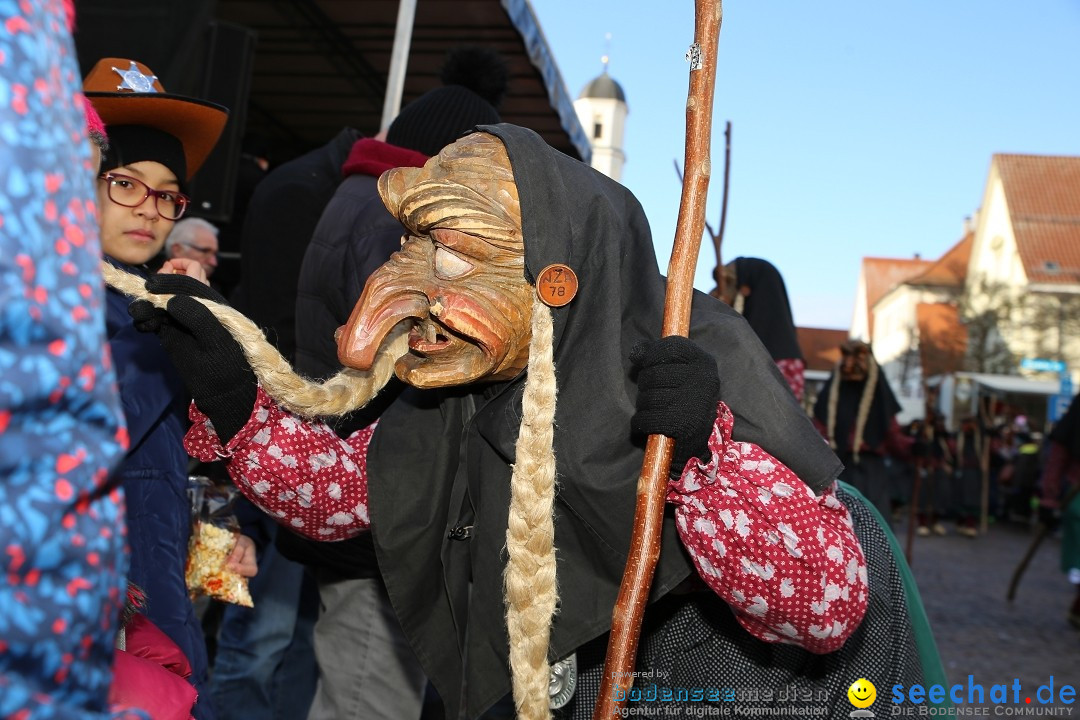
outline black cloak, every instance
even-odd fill
[[[1080,458],[1080,395],[1077,395],[1071,402],[1066,412],[1050,432],[1050,440],[1064,446],[1070,455],[1075,458]]]
[[[814,409],[814,415],[827,429],[828,421],[828,407],[832,383],[840,382],[837,404],[834,434],[838,454],[851,453],[856,449],[851,448],[858,410],[866,386],[865,381],[842,380],[837,369],[821,388]],[[863,432],[863,441],[875,452],[879,452],[888,437],[893,420],[901,408],[879,365],[876,386]]]
[[[579,294],[568,306],[554,309],[554,358],[558,388],[554,441],[556,464],[555,539],[560,602],[552,627],[550,659],[559,659],[608,631],[629,545],[644,444],[631,439],[630,422],[637,398],[628,357],[635,344],[660,335],[665,290],[643,210],[627,188],[547,145],[536,133],[504,124],[478,128],[501,139],[508,152],[520,196],[527,278],[531,283],[545,266],[557,262],[571,266],[580,280]],[[394,609],[422,665],[454,717],[464,694],[467,719],[475,717],[511,690],[502,582],[511,478],[525,373],[509,382],[432,391],[409,388],[383,415],[369,451],[369,505],[378,560]],[[799,406],[772,359],[743,318],[715,298],[695,292],[691,337],[717,357],[723,399],[735,412],[735,438],[761,445],[818,491],[831,484],[843,468]],[[651,599],[664,596],[694,570],[680,542],[669,507]]]
[[[739,257],[734,260],[737,286],[746,286],[750,288],[750,294],[744,298],[742,312],[743,316],[760,339],[774,360],[789,359],[804,359],[799,346],[788,295],[783,278],[775,266],[767,260],[750,257]]]

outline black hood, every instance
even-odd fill
[[[750,257],[739,257],[734,260],[737,286],[749,286],[750,292],[743,302],[742,314],[767,349],[774,360],[789,359],[804,359],[798,341],[789,299],[783,278],[776,267],[767,260]]]
[[[859,406],[866,387],[866,381],[842,380],[839,369],[835,369],[820,391],[814,409],[814,417],[827,428],[829,411],[829,400],[833,382],[840,382],[835,419],[834,437],[839,453],[852,453],[858,449],[851,447]],[[863,440],[871,449],[878,449],[887,439],[891,424],[901,408],[880,366],[878,367],[877,381],[863,432]]]
[[[631,439],[630,422],[637,399],[628,354],[638,342],[660,336],[666,280],[659,273],[647,219],[635,197],[623,186],[547,145],[534,131],[504,124],[477,128],[501,139],[507,149],[520,196],[527,278],[531,283],[548,264],[563,263],[576,272],[581,289],[570,304],[554,309],[554,359],[558,389],[554,442],[557,473],[555,524],[560,601],[552,632],[551,659],[558,659],[608,630],[630,541],[644,443]],[[467,654],[466,703],[470,719],[510,690],[502,584],[512,461],[521,415],[524,373],[511,382],[439,392],[410,389],[383,416],[369,455],[371,514],[380,564],[398,616],[430,678],[455,714],[461,686],[462,655]],[[723,398],[735,412],[735,438],[760,444],[818,491],[831,483],[843,469],[792,395],[772,359],[743,318],[714,298],[695,292],[691,337],[717,357]],[[670,507],[652,593],[653,600],[670,591],[693,570],[677,536]],[[468,541],[448,539],[457,526],[471,526]]]

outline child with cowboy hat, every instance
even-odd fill
[[[154,339],[137,331],[127,311],[129,298],[111,289],[107,294],[107,331],[132,448],[112,477],[126,494],[128,537],[131,549],[130,580],[145,589],[148,599],[146,615],[178,645],[193,668],[189,679],[200,695],[192,713],[197,720],[210,720],[215,716],[206,691],[208,664],[204,637],[188,594],[184,576],[191,525],[189,503],[186,492],[188,457],[181,443],[186,426],[185,411],[190,398],[171,361]],[[147,276],[146,263],[161,251],[173,224],[188,212],[191,200],[185,193],[186,184],[204,162],[220,136],[228,116],[226,108],[201,100],[167,93],[158,77],[144,64],[131,59],[107,58],[98,61],[84,79],[83,91],[106,125],[109,141],[103,151],[97,190],[102,249],[107,262],[129,272]],[[249,576],[255,575],[254,544],[243,536],[230,555],[231,569]],[[206,283],[205,273],[198,261],[167,260],[161,271],[186,275]]]

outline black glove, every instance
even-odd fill
[[[148,292],[155,294],[163,294],[186,295],[210,300],[223,305],[228,305],[228,301],[218,292],[208,285],[196,279],[186,275],[169,273],[156,273],[149,276],[145,283],[145,287]]]
[[[637,410],[631,420],[632,431],[641,435],[662,434],[675,440],[671,471],[681,473],[690,457],[708,458],[708,441],[715,423],[720,393],[720,381],[715,359],[693,341],[679,336],[669,336],[659,340],[641,343],[632,350],[630,360],[637,369]]]
[[[204,283],[186,275],[159,273],[151,275],[145,282],[144,286],[148,293],[157,294],[183,295],[211,300],[217,303],[227,305],[227,300],[218,292]],[[140,332],[157,333],[162,325],[168,321],[168,313],[155,307],[146,301],[136,301],[129,308],[129,313],[135,321],[135,326]],[[138,304],[138,310],[134,313],[131,308]]]
[[[227,304],[222,296],[207,286],[186,276],[158,274],[148,280],[145,287],[152,292],[177,294],[168,303],[166,311],[157,308],[145,300],[136,300],[127,308],[137,330],[156,333],[180,374],[199,409],[209,417],[222,444],[226,444],[246,423],[252,412],[256,398],[257,380],[239,344],[204,305],[195,300],[191,296],[203,297]]]

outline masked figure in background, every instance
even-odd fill
[[[965,537],[974,538],[978,536],[978,524],[981,511],[984,476],[984,449],[989,437],[987,430],[981,427],[977,417],[967,416],[962,419],[960,428],[956,435],[954,456],[956,460],[956,469],[954,473],[957,516],[957,532]]]
[[[781,373],[798,400],[802,402],[805,385],[805,361],[799,345],[791,308],[783,277],[775,266],[767,260],[750,257],[738,257],[724,266],[725,284],[721,298],[744,317],[775,361]]]
[[[945,418],[933,408],[934,403],[928,401],[925,412],[925,417],[912,423],[909,435],[912,441],[911,450],[915,472],[919,473],[920,481],[917,502],[917,535],[924,537],[934,535],[944,536],[948,533],[942,521],[951,511],[954,492],[955,443],[945,424]]]
[[[608,630],[628,550],[645,434],[662,433],[676,439],[661,552],[638,656],[638,670],[655,670],[652,681],[665,688],[778,687],[797,682],[841,703],[854,671],[886,684],[924,682],[904,592],[887,539],[863,502],[834,485],[841,468],[783,382],[767,352],[741,317],[703,293],[695,295],[690,338],[653,339],[661,325],[665,289],[642,208],[626,188],[546,145],[538,135],[515,125],[493,125],[455,142],[421,168],[391,170],[380,176],[380,196],[407,229],[401,250],[372,275],[337,345],[344,365],[367,369],[381,344],[408,331],[408,351],[396,361],[395,374],[408,385],[375,425],[342,440],[325,423],[291,415],[258,384],[237,344],[200,303],[181,294],[168,301],[168,314],[141,300],[131,310],[145,330],[156,330],[196,392],[187,447],[198,457],[224,456],[239,488],[276,519],[314,538],[336,541],[370,529],[391,601],[404,631],[451,717],[475,718],[512,689],[520,718],[568,717],[589,718],[600,684]],[[161,277],[147,282],[150,291],[182,292],[186,281]]]
[[[842,357],[822,389],[814,409],[814,422],[845,465],[841,479],[855,487],[868,498],[885,518],[891,518],[892,491],[885,459],[888,455],[907,461],[912,440],[904,436],[895,418],[900,406],[879,367],[868,344],[857,340],[850,340],[841,347]]]

